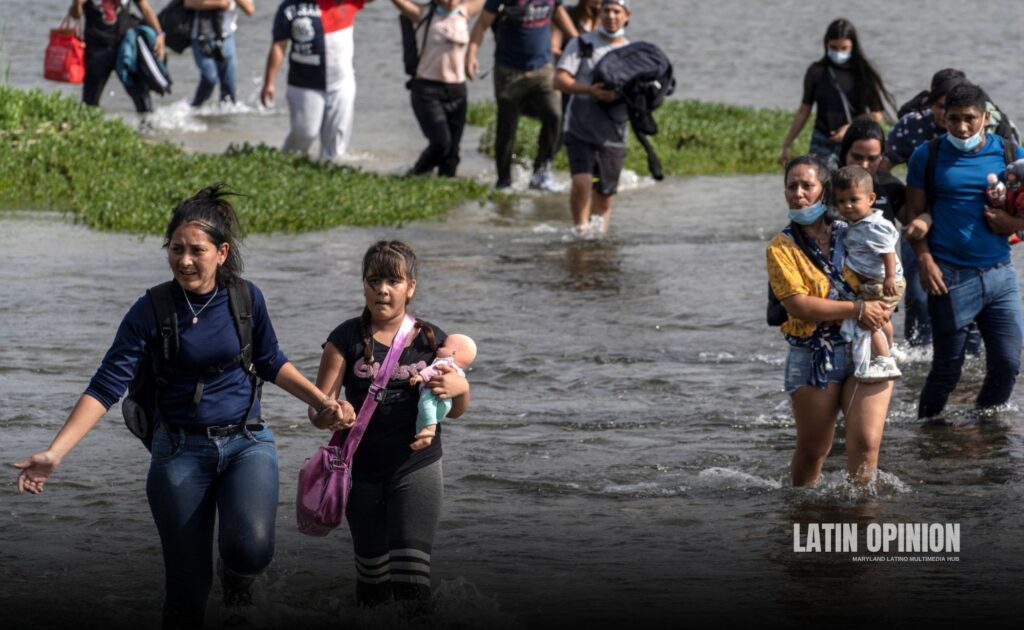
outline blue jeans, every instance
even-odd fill
[[[921,394],[918,413],[919,418],[933,417],[941,413],[960,378],[970,325],[976,321],[986,350],[986,374],[976,402],[978,407],[998,406],[1009,400],[1019,371],[1022,342],[1022,320],[1018,279],[1012,264],[1006,263],[984,269],[961,267],[938,261],[948,293],[941,296],[928,295],[928,302],[933,331],[933,362]]]
[[[906,285],[903,307],[905,312],[904,335],[910,346],[930,346],[932,342],[932,329],[931,320],[928,310],[928,295],[920,285],[920,271],[915,252],[907,239],[901,237],[901,249],[900,254]],[[980,354],[981,338],[976,325],[972,324],[969,330],[965,346],[968,357]]]
[[[821,157],[829,165],[830,169],[834,170],[838,168],[839,152],[841,148],[841,143],[832,143],[824,133],[815,129],[812,133],[808,153]]]
[[[273,556],[278,494],[278,458],[273,432],[268,428],[255,432],[240,432],[228,436],[212,438],[161,426],[153,438],[151,464],[147,480],[147,496],[161,540],[166,576],[165,622],[201,625],[212,581],[213,567],[212,545],[215,519],[219,524],[218,543],[220,557],[227,572],[237,576],[254,576],[267,567]]]
[[[212,94],[215,87],[220,84],[220,95],[221,101],[229,100],[236,103],[236,50],[232,34],[222,40],[222,60],[218,61],[212,57],[204,54],[198,38],[192,39],[192,50],[195,62],[200,72],[200,81],[191,105],[195,107],[201,106]]]

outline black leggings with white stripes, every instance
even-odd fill
[[[349,495],[346,513],[353,539],[357,577],[357,603],[370,606],[390,600],[429,600],[431,592],[430,567],[431,550],[441,510],[443,487],[442,462],[438,461],[406,474],[382,481],[354,481]]]

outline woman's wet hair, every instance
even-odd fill
[[[976,85],[971,83],[966,82],[955,86],[946,94],[945,109],[948,111],[953,108],[976,107],[983,115],[987,110],[987,96],[983,89]]]
[[[805,154],[791,159],[786,165],[784,169],[784,184],[788,179],[788,175],[791,170],[798,166],[807,166],[813,169],[819,182],[822,186],[822,192],[821,199],[828,205],[832,206],[832,187],[831,185],[832,173],[828,164],[823,157],[813,154]],[[825,214],[826,223],[830,223],[839,215],[830,207]]]
[[[239,244],[242,232],[236,211],[227,197],[237,195],[220,184],[215,184],[201,190],[193,196],[182,201],[173,211],[165,233],[164,248],[168,248],[175,232],[183,225],[194,224],[205,233],[218,250],[225,242],[229,247],[227,258],[217,271],[218,284],[227,285],[240,280],[243,267]]]
[[[880,124],[867,116],[862,116],[857,118],[850,124],[845,133],[841,146],[839,154],[839,165],[844,166],[847,162],[847,155],[854,142],[865,140],[878,140],[881,148],[884,152],[886,142],[884,131]]]
[[[364,255],[362,263],[362,277],[364,281],[370,278],[396,280],[403,279],[409,282],[416,280],[418,265],[416,253],[410,245],[398,240],[381,240],[370,246]],[[371,311],[365,306],[361,318],[362,323],[364,347],[364,359],[370,364],[373,360],[373,347]],[[417,321],[416,327],[423,331],[431,348],[436,350],[436,341],[431,328]]]
[[[848,19],[840,18],[830,23],[823,39],[823,45],[825,53],[822,59],[822,63],[828,63],[828,42],[832,40],[847,39],[851,40],[852,46],[850,63],[855,77],[861,103],[867,105],[873,101],[873,96],[877,94],[878,99],[882,104],[883,109],[886,102],[896,112],[897,107],[893,97],[886,88],[879,74],[863,53],[854,25]]]

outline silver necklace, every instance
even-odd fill
[[[193,315],[192,322],[193,326],[198,323],[198,317],[209,305],[216,296],[220,288],[216,286],[213,294],[203,306],[197,311],[194,308],[187,295],[187,293],[182,286],[183,293],[186,299],[186,301]]]

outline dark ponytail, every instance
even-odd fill
[[[194,223],[206,234],[217,248],[226,242],[229,247],[227,258],[217,271],[217,282],[222,285],[228,285],[240,280],[243,266],[239,243],[241,236],[241,227],[235,209],[227,198],[236,194],[228,190],[221,184],[215,184],[201,190],[193,196],[183,201],[175,208],[165,233],[164,248],[168,248],[173,235],[183,225]]]

